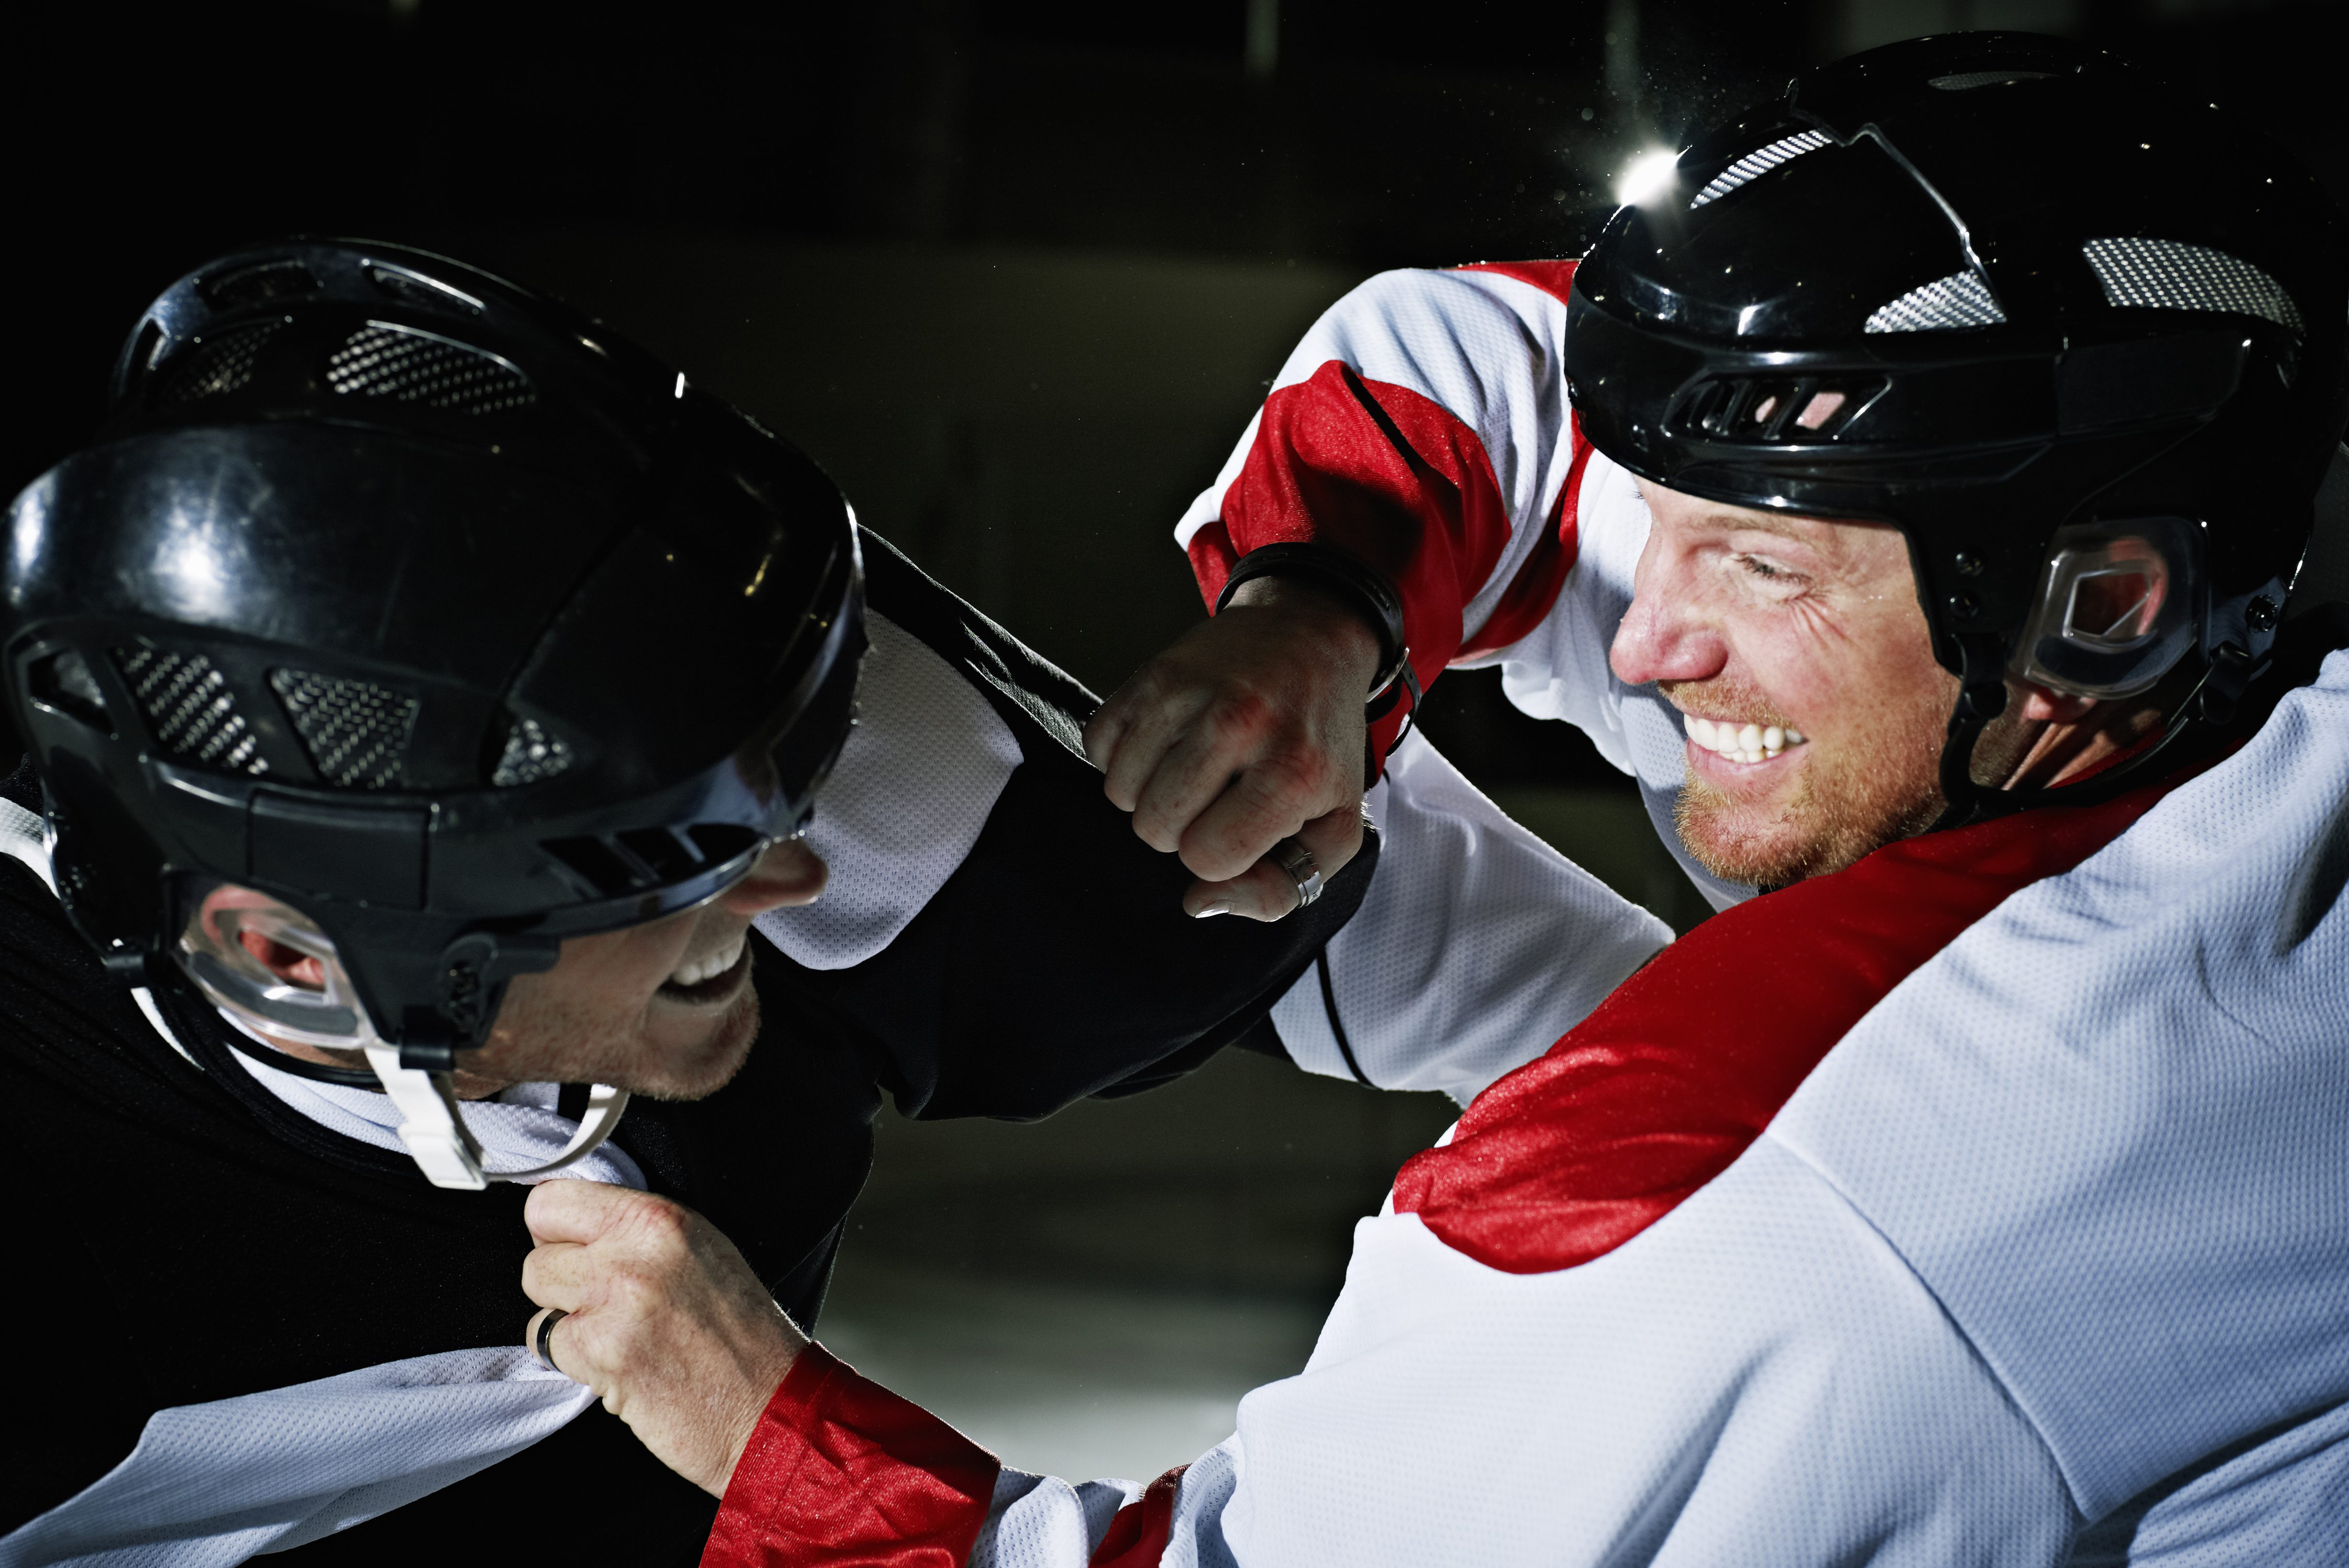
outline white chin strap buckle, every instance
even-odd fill
[[[480,1145],[465,1125],[449,1076],[400,1067],[398,1047],[384,1044],[366,1045],[365,1056],[402,1119],[397,1132],[426,1178],[437,1187],[481,1191],[488,1183]]]
[[[425,1177],[436,1187],[479,1191],[493,1181],[533,1182],[554,1174],[587,1157],[610,1135],[630,1099],[628,1092],[605,1085],[593,1085],[586,1111],[576,1132],[554,1161],[518,1171],[490,1171],[482,1163],[482,1149],[465,1123],[450,1076],[400,1066],[398,1047],[372,1043],[363,1047],[367,1059],[402,1119],[397,1132]]]

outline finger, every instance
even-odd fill
[[[1293,835],[1311,852],[1326,883],[1355,858],[1362,847],[1368,820],[1359,801],[1353,801],[1306,822]]]
[[[585,1383],[587,1379],[575,1376],[565,1368],[562,1359],[561,1336],[571,1315],[561,1308],[544,1307],[530,1318],[524,1329],[523,1343],[539,1364],[575,1382]]]
[[[536,1185],[526,1201],[523,1219],[535,1242],[590,1243],[599,1238],[645,1196],[633,1190],[610,1184],[569,1179],[554,1179]]]
[[[1230,914],[1261,922],[1274,922],[1285,917],[1299,905],[1295,882],[1284,870],[1264,860],[1235,878],[1212,882],[1203,880],[1193,882],[1184,894],[1183,906],[1187,913],[1203,918],[1212,914]]]
[[[1323,770],[1313,747],[1297,742],[1268,748],[1274,720],[1268,705],[1253,696],[1225,696],[1170,747],[1139,797],[1134,810],[1135,831],[1156,848],[1179,851],[1193,872],[1210,880],[1237,876],[1275,841],[1330,804],[1313,799]]]
[[[1359,798],[1359,780],[1335,769],[1318,748],[1298,746],[1257,758],[1227,780],[1224,789],[1196,812],[1181,831],[1176,844],[1183,862],[1201,878],[1211,881],[1239,877],[1250,864],[1270,851],[1279,840],[1299,832],[1303,824],[1338,808],[1351,806]]]
[[[1137,706],[1143,701],[1144,671],[1131,676],[1098,708],[1085,725],[1082,735],[1085,754],[1097,769],[1106,773],[1121,739],[1131,725]]]
[[[1104,771],[1103,792],[1122,810],[1134,811],[1150,782],[1163,769],[1168,752],[1196,727],[1209,699],[1196,689],[1167,694],[1146,673],[1120,691],[1136,693],[1124,710],[1117,736],[1100,760]]]
[[[591,1248],[579,1243],[543,1243],[525,1256],[521,1281],[525,1296],[544,1307],[558,1307],[567,1311],[578,1311],[585,1305],[596,1265]]]
[[[1185,913],[1197,917],[1226,913],[1265,922],[1279,920],[1301,906],[1296,877],[1268,855],[1237,877],[1219,882],[1197,881],[1185,891],[1183,903]],[[1310,852],[1325,883],[1361,851],[1365,820],[1359,808],[1350,805],[1304,824],[1293,837]]]

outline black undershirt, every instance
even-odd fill
[[[223,1025],[191,989],[165,986],[156,999],[205,1071],[178,1057],[102,970],[45,887],[15,861],[0,861],[0,1128],[16,1175],[4,1341],[20,1359],[10,1464],[0,1467],[0,1534],[66,1499],[121,1460],[152,1410],[287,1386],[395,1359],[516,1341],[533,1306],[520,1291],[525,1189],[502,1183],[478,1193],[432,1189],[405,1157],[335,1134],[292,1111],[229,1059]],[[732,1239],[797,1321],[814,1326],[843,1223],[872,1160],[872,1121],[885,1090],[908,1115],[1040,1118],[1081,1098],[1163,1083],[1233,1042],[1264,1046],[1268,1009],[1361,902],[1376,854],[1371,845],[1312,909],[1277,924],[1185,919],[1178,903],[1189,873],[1141,843],[1071,743],[1092,696],[868,534],[865,548],[873,606],[947,657],[1010,724],[1024,753],[976,846],[936,896],[883,953],[848,970],[812,972],[755,942],[761,1032],[740,1076],[698,1103],[633,1102],[616,1137],[658,1191],[699,1210]],[[652,1460],[616,1419],[594,1409],[531,1449],[425,1499],[289,1554],[315,1562],[581,1554],[600,1564],[687,1564],[697,1559],[716,1504]],[[29,767],[0,784],[0,796],[40,809]]]

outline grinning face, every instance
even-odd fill
[[[657,1099],[697,1099],[718,1090],[740,1068],[759,1027],[759,1005],[750,983],[750,925],[757,916],[773,909],[812,903],[829,875],[824,862],[800,840],[775,844],[744,879],[706,904],[647,924],[565,941],[554,968],[512,979],[487,1045],[461,1055],[454,1087],[461,1097],[479,1099],[518,1082],[600,1082]],[[327,979],[322,961],[247,931],[240,939],[255,958],[288,983],[320,990]],[[336,1066],[349,1060],[282,1040],[276,1043],[290,1053]],[[231,887],[215,897],[258,896]]]
[[[490,1040],[465,1063],[467,1074],[506,1083],[533,1081],[607,1083],[659,1099],[697,1099],[718,1090],[740,1070],[758,1030],[760,1006],[750,983],[750,926],[754,918],[775,908],[810,903],[821,893],[829,872],[823,861],[800,840],[790,840],[772,847],[747,877],[705,905],[647,924],[564,942],[558,965],[546,972],[518,976],[511,983]]]
[[[1699,864],[1731,882],[1776,885],[1843,869],[1879,846],[1928,827],[1942,808],[1937,766],[1958,683],[1934,661],[1902,536],[1889,526],[1823,521],[1723,506],[1642,482],[1653,525],[1634,575],[1634,598],[1610,650],[1615,673],[1630,685],[1652,682],[1689,718],[1688,779],[1676,812],[1680,838]]]

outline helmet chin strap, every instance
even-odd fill
[[[586,1110],[576,1132],[554,1160],[520,1171],[491,1171],[482,1162],[483,1150],[465,1123],[450,1075],[400,1066],[400,1048],[375,1040],[362,1047],[370,1067],[402,1119],[397,1133],[424,1175],[435,1187],[481,1191],[492,1181],[532,1182],[550,1177],[586,1157],[612,1134],[631,1097],[627,1091],[605,1085],[593,1085]]]

